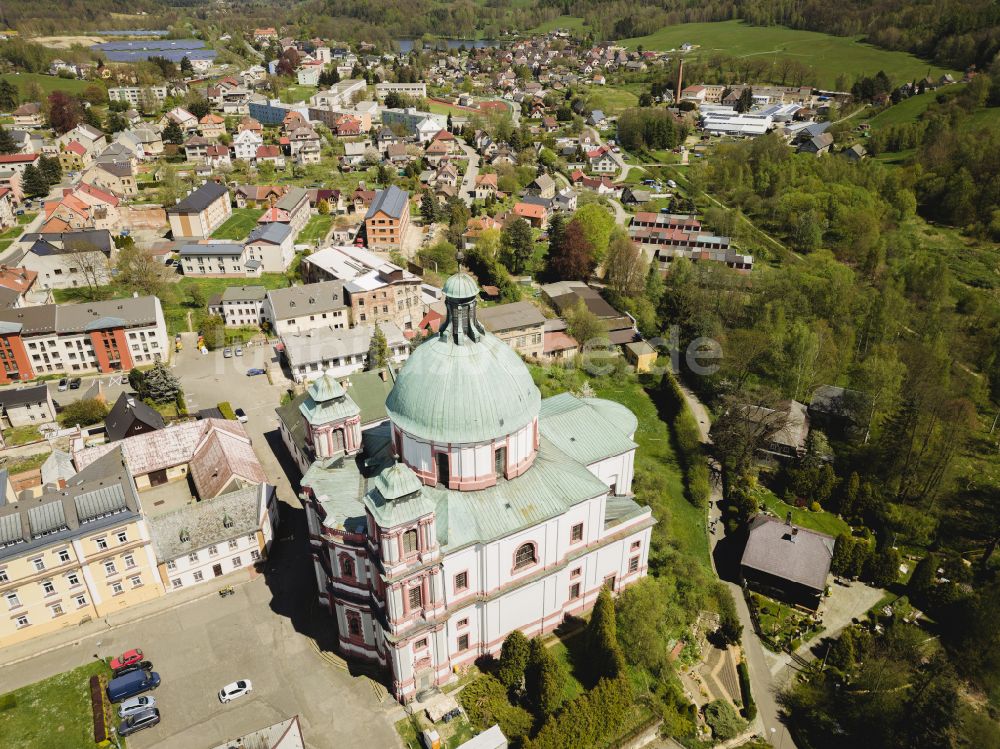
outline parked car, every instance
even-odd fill
[[[155,698],[149,695],[142,695],[125,700],[119,707],[118,715],[122,718],[126,718],[133,715],[155,707],[156,703]]]
[[[160,711],[156,708],[152,708],[133,715],[121,722],[118,728],[118,734],[122,736],[127,736],[141,730],[160,723]]]
[[[113,676],[116,678],[140,670],[147,671],[151,671],[153,667],[152,661],[145,660],[144,661],[132,662],[134,663],[113,670]]]
[[[232,358],[233,354],[233,352],[231,348],[227,347],[223,349],[223,354],[224,358]]]
[[[242,408],[236,408],[234,411],[237,421],[241,423],[246,423],[248,420],[248,416]]]
[[[252,684],[250,680],[240,680],[224,686],[218,694],[219,698],[222,703],[227,703],[234,699],[249,693],[252,691]]]
[[[243,349],[241,346],[237,346],[235,350],[235,356],[240,357],[244,356],[243,355]]]
[[[82,382],[82,378],[78,377],[71,379],[69,385],[69,389],[73,390],[80,389]]]
[[[64,378],[60,379],[58,385],[58,392],[66,391],[68,388],[69,382],[68,378]]]
[[[157,688],[161,682],[159,674],[155,672],[148,672],[141,669],[120,677],[114,678],[108,683],[106,690],[109,700],[114,703],[120,702],[150,690]]]
[[[261,368],[251,368],[246,371],[247,376],[254,376],[267,374],[266,373],[265,369]]]
[[[123,667],[128,666],[143,660],[143,653],[141,649],[136,648],[125,652],[119,656],[111,659],[110,667],[113,671]]]

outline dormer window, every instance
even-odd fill
[[[190,535],[188,529],[181,529],[179,536],[181,543],[187,543],[190,539]]]

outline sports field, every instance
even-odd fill
[[[210,236],[214,239],[233,240],[244,240],[257,225],[257,220],[263,213],[261,209],[243,208],[235,208],[228,219]]]
[[[953,71],[938,67],[907,53],[886,51],[860,42],[854,37],[837,37],[815,32],[795,30],[782,27],[759,27],[749,26],[740,21],[683,24],[664,28],[649,36],[620,40],[624,46],[634,49],[640,45],[649,50],[676,50],[686,43],[699,46],[686,54],[685,59],[721,54],[737,57],[753,56],[778,57],[784,56],[800,60],[813,71],[813,85],[832,89],[838,76],[844,73],[850,81],[861,75],[870,75],[882,70],[895,82],[904,82],[929,75],[936,76]]]

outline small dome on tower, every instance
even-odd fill
[[[470,299],[479,295],[479,287],[475,280],[467,273],[461,271],[454,274],[447,279],[443,287],[443,291],[446,297],[457,299]]]
[[[374,481],[375,487],[385,500],[394,500],[420,491],[422,487],[422,482],[410,468],[403,463],[396,463],[380,473]]]
[[[311,398],[317,403],[322,403],[342,397],[347,393],[342,385],[329,373],[326,373],[309,385],[308,392]]]

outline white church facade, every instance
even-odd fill
[[[485,330],[475,317],[478,288],[470,276],[459,272],[444,284],[448,317],[440,332],[417,348],[395,378],[380,420],[366,419],[346,388],[329,374],[315,381],[295,408],[279,412],[284,440],[300,465],[309,465],[302,479],[319,599],[335,619],[340,651],[345,657],[369,660],[389,669],[393,694],[402,702],[455,678],[455,672],[487,653],[497,654],[505,637],[516,628],[531,636],[553,630],[567,617],[589,611],[603,587],[618,590],[646,575],[652,519],[650,508],[638,505],[631,496],[637,420],[627,408],[611,401],[565,394],[542,400],[526,366],[512,349]]]

